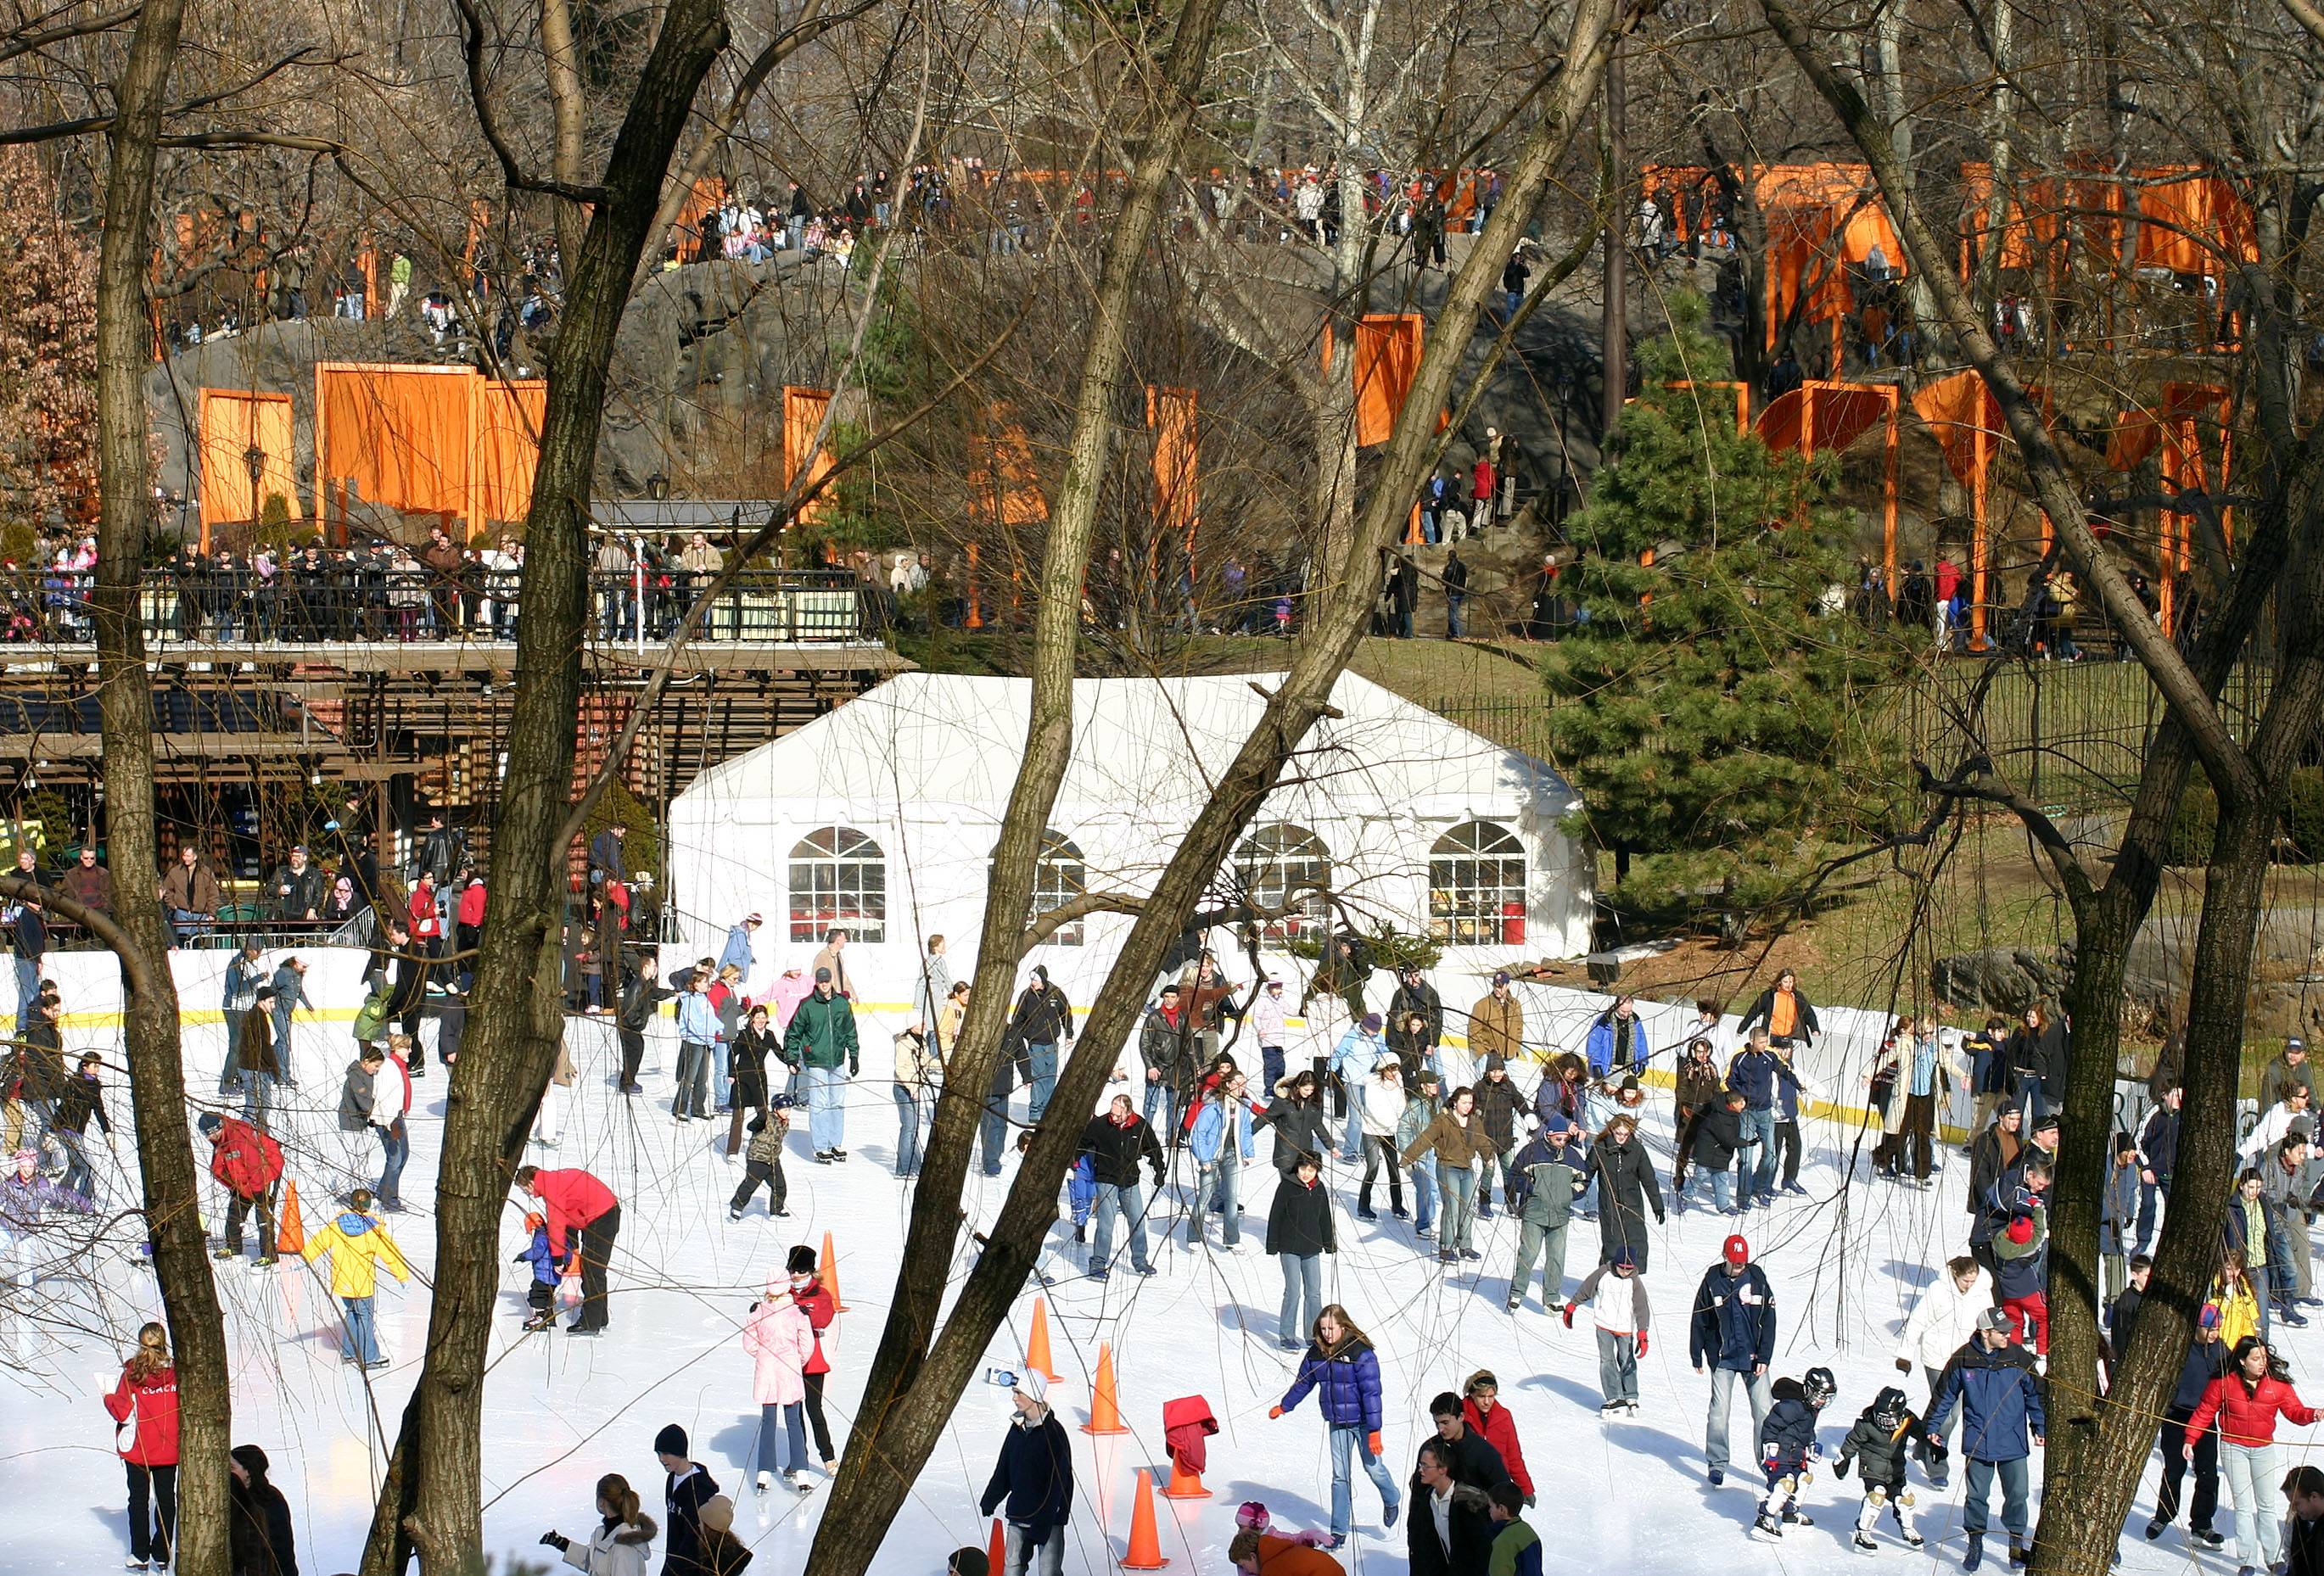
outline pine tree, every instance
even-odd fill
[[[89,246],[59,216],[55,187],[30,148],[0,149],[0,521],[39,529],[58,523],[78,530],[96,516],[95,325],[95,258]]]
[[[1549,655],[1550,734],[1559,764],[1586,805],[1571,829],[1616,855],[1619,895],[1628,905],[1654,909],[1725,885],[1747,906],[1782,891],[1822,846],[1853,842],[1892,824],[1908,781],[1900,755],[1867,714],[1873,690],[1892,670],[1890,655],[1843,604],[1853,584],[1854,512],[1834,502],[1835,471],[1735,432],[1729,393],[1702,385],[1729,376],[1726,346],[1705,332],[1700,297],[1674,300],[1671,334],[1638,347],[1643,393],[1626,409],[1614,456],[1592,481],[1591,502],[1566,528],[1579,556],[1564,577],[1580,623]]]

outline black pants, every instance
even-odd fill
[[[2183,1479],[2190,1467],[2182,1453],[2187,1425],[2191,1419],[2192,1409],[2172,1405],[2166,1409],[2161,1433],[2163,1472],[2153,1519],[2166,1524],[2175,1520],[2179,1512]],[[2216,1424],[2197,1442],[2193,1468],[2195,1485],[2189,1523],[2191,1532],[2209,1531],[2218,1508],[2219,1433]]]
[[[1387,1172],[1391,1209],[1400,1213],[1404,1208],[1402,1171],[1393,1138],[1367,1135],[1364,1141],[1365,1172],[1360,1191],[1360,1209],[1370,1212],[1372,1189],[1378,1171],[1384,1166]]]
[[[128,1491],[128,1516],[132,1558],[137,1561],[168,1562],[177,1520],[177,1465],[146,1467],[124,1461]]]
[[[806,1408],[819,1459],[826,1461],[837,1460],[825,1415],[823,1399],[826,1373],[805,1373],[804,1378]]]
[[[247,1199],[236,1193],[231,1194],[226,1221],[225,1236],[226,1248],[238,1255],[241,1249],[244,1220],[255,1212],[257,1247],[260,1258],[272,1258],[276,1253],[273,1188],[270,1186],[255,1199]]]
[[[743,1210],[762,1184],[769,1187],[770,1212],[783,1211],[787,1203],[787,1183],[779,1160],[770,1164],[750,1159],[745,1166],[745,1179],[730,1202],[730,1209],[738,1212]]]
[[[1783,1155],[1781,1184],[1787,1187],[1797,1184],[1802,1157],[1800,1125],[1796,1120],[1779,1120],[1775,1125],[1776,1140]]]
[[[621,1064],[621,1084],[623,1092],[629,1092],[636,1086],[638,1071],[644,1053],[644,1036],[642,1030],[622,1027],[618,1031],[622,1052]]]
[[[603,1330],[608,1326],[607,1292],[607,1271],[621,1222],[621,1208],[617,1203],[577,1230],[580,1257],[583,1304],[575,1322],[576,1328]]]

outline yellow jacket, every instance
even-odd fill
[[[332,1294],[342,1298],[370,1298],[375,1293],[377,1269],[383,1267],[399,1281],[409,1280],[409,1267],[399,1248],[379,1223],[353,1209],[340,1213],[330,1224],[310,1236],[302,1255],[310,1264],[325,1252],[331,1253]]]
[[[1496,998],[1489,991],[1471,1007],[1468,1034],[1469,1050],[1481,1074],[1485,1056],[1499,1054],[1508,1063],[1515,1064],[1523,1053],[1525,1016],[1522,1005],[1513,994],[1505,1000]]]

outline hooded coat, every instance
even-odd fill
[[[378,1270],[384,1269],[399,1281],[409,1280],[410,1267],[399,1248],[378,1223],[359,1212],[349,1209],[309,1238],[301,1256],[310,1264],[326,1252],[330,1253],[332,1294],[343,1299],[365,1299],[375,1295]]]
[[[564,1552],[564,1562],[590,1576],[646,1576],[651,1542],[659,1529],[652,1517],[641,1511],[634,1524],[605,1520],[594,1529],[586,1542],[574,1539]]]
[[[1367,1433],[1378,1432],[1383,1424],[1381,1375],[1377,1355],[1366,1338],[1343,1334],[1342,1341],[1329,1350],[1311,1340],[1294,1382],[1279,1403],[1284,1413],[1292,1412],[1312,1389],[1315,1392],[1324,1420],[1332,1426],[1356,1428]]]
[[[237,1446],[231,1453],[248,1473],[249,1481],[231,1480],[230,1525],[230,1571],[233,1576],[298,1576],[293,1527],[286,1498],[268,1479],[268,1461],[258,1446]]]
[[[804,1371],[816,1349],[815,1332],[808,1313],[790,1297],[787,1284],[770,1285],[743,1329],[743,1346],[753,1360],[752,1400],[760,1405],[799,1404],[805,1398]]]

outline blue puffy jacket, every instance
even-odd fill
[[[1730,1275],[1724,1261],[1707,1270],[1697,1295],[1691,1321],[1690,1358],[1694,1365],[1746,1373],[1772,1361],[1776,1323],[1770,1285],[1758,1265],[1746,1264],[1740,1275]]]
[[[1787,1378],[1777,1380],[1773,1387],[1774,1403],[1758,1429],[1762,1468],[1792,1471],[1818,1453],[1816,1437],[1818,1409],[1808,1403],[1799,1381]]]
[[[1612,1069],[1616,1032],[1614,1012],[1609,1008],[1598,1018],[1590,1031],[1585,1044],[1585,1054],[1591,1074],[1602,1077]],[[1630,1065],[1642,1067],[1650,1056],[1650,1046],[1641,1020],[1634,1015],[1630,1021]]]
[[[1366,1340],[1345,1338],[1339,1348],[1327,1355],[1321,1347],[1311,1342],[1294,1383],[1279,1403],[1286,1413],[1295,1409],[1310,1390],[1320,1387],[1319,1405],[1328,1424],[1360,1429],[1369,1434],[1382,1427],[1381,1380],[1378,1359]]]
[[[532,1266],[534,1281],[554,1286],[560,1278],[559,1269],[549,1245],[548,1231],[544,1226],[534,1229],[530,1243],[520,1258]]]
[[[2030,1455],[2029,1433],[2046,1433],[2045,1417],[2030,1353],[2015,1343],[1987,1350],[1975,1336],[1948,1362],[1925,1424],[1930,1437],[1941,1437],[1956,1403],[1962,1408],[1962,1450],[1972,1460],[1992,1462],[2024,1459]]]
[[[1196,1162],[1206,1166],[1214,1163],[1221,1155],[1231,1121],[1235,1131],[1240,1160],[1250,1161],[1254,1152],[1248,1106],[1242,1102],[1221,1100],[1204,1100],[1198,1108],[1189,1137],[1189,1149]]]

